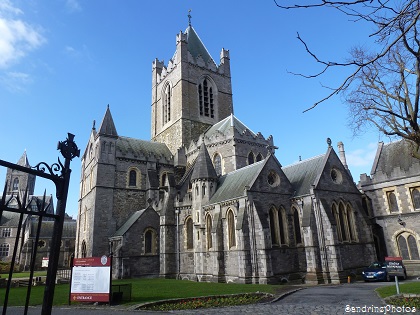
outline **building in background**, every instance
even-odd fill
[[[366,196],[366,208],[368,212],[368,216],[372,218],[374,239],[376,246],[378,259],[383,261],[385,256],[402,256],[409,275],[420,275],[420,258],[419,253],[420,231],[420,161],[411,155],[412,147],[405,139],[387,144],[379,143],[377,151],[370,175],[362,174],[359,181],[360,188]]]
[[[17,254],[15,262],[20,270],[29,270],[35,244],[35,234],[38,227],[38,216],[36,218],[26,214],[22,215],[18,213],[3,211],[0,223],[0,261],[5,262],[10,262],[13,256],[13,252],[17,246],[16,250]],[[40,196],[34,195],[35,185],[35,176],[21,171],[11,169],[7,169],[6,175],[5,186],[6,191],[5,198],[5,203],[11,208],[15,207],[18,208],[18,203],[27,204],[31,211],[36,211],[44,210],[48,213],[54,213],[54,204],[52,196]],[[60,256],[59,268],[70,268],[70,258],[74,253],[74,248],[76,232],[76,221],[70,217],[66,216],[63,233],[62,252]],[[40,238],[37,245],[37,252],[35,262],[35,270],[39,270],[47,264],[49,253],[49,247],[53,236],[52,231],[53,221],[48,221],[48,218],[44,218],[41,225]],[[25,152],[16,164],[29,168],[31,167]],[[19,234],[19,220],[22,220],[22,227]]]

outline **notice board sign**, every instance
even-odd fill
[[[46,267],[47,269],[49,262],[49,257],[44,257],[42,258],[41,267]]]
[[[387,272],[389,276],[397,276],[404,277],[405,275],[405,269],[401,257],[385,257],[386,267]]]
[[[110,291],[111,269],[111,258],[106,256],[100,257],[76,258],[73,261],[70,294],[70,301],[77,302],[110,302]]]

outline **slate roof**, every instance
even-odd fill
[[[76,236],[76,227],[77,225],[76,221],[72,220],[73,221],[64,221],[62,238],[75,238]],[[52,238],[53,236],[54,221],[42,221],[41,228],[40,237],[43,238]],[[31,237],[35,237],[37,229],[38,223],[37,221],[32,221],[34,222],[31,222],[32,227],[31,228]]]
[[[187,42],[188,42],[187,46],[188,50],[194,58],[197,58],[200,54],[201,56],[205,62],[209,62],[210,61],[214,63],[213,59],[206,48],[196,32],[195,32],[194,28],[190,25],[189,25],[185,32],[187,35]]]
[[[211,204],[244,196],[244,191],[246,186],[251,186],[256,178],[259,174],[264,166],[266,160],[263,160],[229,173],[219,178],[219,184],[217,189],[215,193],[211,198],[209,202]]]
[[[1,218],[0,225],[6,227],[17,227],[19,222],[20,216],[20,214],[18,213],[8,211],[4,211]],[[24,215],[23,221],[25,219],[27,215]]]
[[[112,237],[116,237],[125,235],[125,234],[131,227],[140,217],[145,211],[147,209],[143,209],[135,212],[133,214],[120,228],[116,231]]]
[[[215,170],[212,162],[208,152],[203,142],[200,147],[199,151],[193,170],[191,177],[191,180],[200,179],[217,179],[217,174]]]
[[[222,134],[226,134],[232,127],[242,134],[245,130],[247,130],[256,138],[256,134],[232,114],[231,115],[220,121],[211,127],[205,132],[205,136],[210,137],[216,133],[218,132]]]
[[[136,156],[144,156],[148,157],[150,155],[154,155],[159,158],[159,157],[163,157],[168,160],[172,159],[172,154],[166,145],[166,144],[162,143],[143,140],[120,136],[117,140],[116,145],[117,148],[121,153],[126,154],[130,152]]]
[[[392,172],[395,168],[400,168],[406,172],[408,172],[411,165],[415,163],[419,163],[419,161],[411,155],[411,146],[409,142],[405,140],[398,141],[386,144],[380,143],[378,149],[372,169],[370,174],[374,174],[379,171],[384,173],[390,176]]]
[[[310,187],[314,184],[317,177],[320,173],[322,171],[325,154],[324,154],[281,168],[289,180],[295,190],[295,197],[306,195],[310,194]]]

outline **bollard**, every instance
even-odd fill
[[[349,275],[347,279],[347,283],[351,283],[351,276]]]

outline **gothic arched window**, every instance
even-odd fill
[[[250,165],[254,163],[255,161],[254,155],[252,151],[248,154],[248,165]]]
[[[222,165],[221,158],[220,154],[216,153],[215,154],[213,158],[213,162],[215,170],[217,175],[222,175]]]
[[[413,205],[415,210],[419,210],[420,208],[420,192],[419,188],[416,188],[412,190],[412,195]]]
[[[260,153],[259,153],[256,158],[256,160],[257,162],[262,160],[263,158],[262,154]]]
[[[339,212],[337,207],[336,204],[333,204],[332,209],[332,211],[334,215],[336,222],[337,233],[338,241],[341,242],[343,241],[342,226],[341,228]]]
[[[296,244],[301,244],[302,242],[301,231],[299,215],[298,211],[296,208],[292,208],[293,215],[293,219],[294,233]]]
[[[87,257],[87,250],[86,243],[84,240],[82,243],[81,254],[81,258],[83,258]]]
[[[392,191],[390,192],[388,192],[387,197],[388,197],[388,201],[390,212],[399,212],[399,210],[396,196],[394,192]]]
[[[19,180],[18,178],[14,178],[12,188],[13,191],[17,191],[19,187]]]
[[[229,209],[227,213],[227,217],[228,233],[228,247],[231,248],[235,246],[236,246],[236,238],[235,221],[233,211]]]
[[[169,83],[167,83],[164,90],[163,97],[163,124],[165,124],[171,120],[171,104],[172,92],[171,87]]]
[[[151,228],[149,228],[145,230],[144,235],[144,254],[156,254],[156,232]]]
[[[397,236],[397,243],[399,248],[400,254],[401,257],[405,260],[420,260],[417,242],[415,238],[412,234],[407,232],[404,232]]]
[[[136,186],[137,184],[137,172],[134,170],[130,170],[129,175],[129,186]]]
[[[271,237],[272,245],[279,245],[279,239],[278,220],[278,213],[276,208],[275,207],[271,207],[269,213],[269,221]]]
[[[212,233],[211,235],[212,227],[212,218],[210,214],[207,214],[206,219],[206,238],[207,248],[208,250],[212,248]]]
[[[166,186],[167,173],[163,173],[161,179],[161,184],[162,188],[164,186]]]
[[[287,229],[287,225],[285,209],[283,208],[282,207],[278,213],[278,220],[280,239],[280,244],[287,244],[287,235],[286,233]]]
[[[205,78],[204,79],[198,86],[199,102],[199,108],[200,116],[211,117],[209,118],[214,118],[215,105],[214,102],[214,96],[213,89],[209,80]]]
[[[193,249],[193,221],[191,217],[188,217],[185,223],[186,227],[185,232],[186,241],[186,245],[187,249]]]
[[[348,228],[349,232],[349,240],[351,241],[355,241],[357,240],[356,236],[356,232],[354,220],[354,213],[350,205],[347,205],[346,211]]]
[[[349,241],[349,233],[346,222],[347,220],[345,211],[344,206],[342,203],[340,203],[339,208],[339,219],[340,227],[342,235],[343,241]]]

